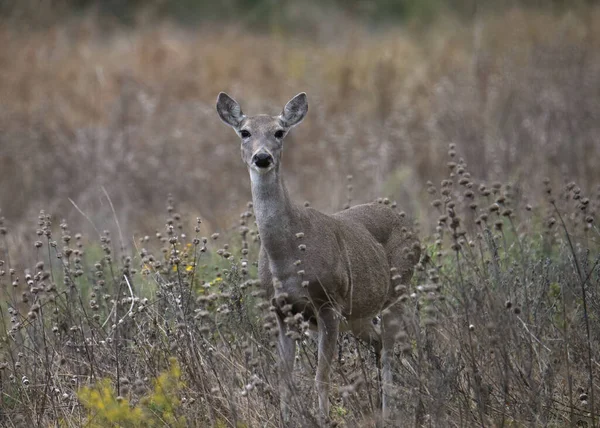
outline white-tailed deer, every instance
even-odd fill
[[[283,386],[282,403],[282,418],[289,421],[290,413],[288,405],[295,354],[295,340],[287,335],[285,316],[300,313],[314,324],[318,332],[318,360],[316,383],[320,412],[327,418],[329,413],[329,378],[339,331],[347,328],[361,339],[374,345],[381,369],[383,418],[387,416],[392,383],[392,363],[394,343],[399,331],[400,301],[420,254],[419,242],[412,234],[407,220],[385,203],[374,203],[359,205],[332,215],[326,215],[314,209],[295,205],[290,199],[281,175],[281,159],[284,139],[290,129],[302,121],[309,109],[306,94],[300,93],[286,104],[280,115],[245,116],[239,104],[225,93],[220,93],[216,104],[220,118],[234,129],[241,139],[242,158],[249,170],[255,216],[261,242],[259,262],[259,275],[262,286],[266,288],[276,309],[279,328],[278,342],[280,375]],[[372,321],[381,315],[381,328]]]

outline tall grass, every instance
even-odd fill
[[[419,222],[423,256],[406,294],[404,323],[394,367],[394,416],[397,426],[596,426],[598,422],[599,274],[597,212],[600,207],[597,88],[600,64],[599,11],[592,8],[556,15],[513,8],[503,15],[479,16],[470,24],[443,21],[427,33],[396,29],[373,33],[356,24],[340,26],[338,37],[329,38],[325,27],[312,38],[249,34],[236,27],[183,29],[168,23],[133,28],[108,27],[95,17],[26,33],[7,26],[0,28],[0,255],[0,426],[280,426],[275,342],[277,331],[268,302],[255,280],[259,241],[253,218],[247,174],[239,158],[236,139],[220,124],[213,108],[217,91],[226,90],[245,104],[248,113],[277,112],[291,95],[305,89],[310,96],[310,117],[286,139],[284,172],[292,197],[327,211],[386,195]],[[373,426],[377,423],[378,371],[370,347],[349,335],[341,337],[333,378],[331,422],[343,426]],[[289,324],[299,342],[292,409],[297,426],[314,426],[317,413],[313,381],[317,347],[301,321]]]
[[[357,201],[371,200],[384,192],[403,202],[405,209],[422,217],[426,212],[424,190],[427,179],[438,183],[443,177],[445,148],[449,142],[460,143],[475,177],[488,180],[511,181],[539,193],[544,175],[558,185],[565,175],[591,191],[597,184],[599,110],[594,90],[598,87],[600,13],[596,7],[559,15],[515,9],[500,16],[480,16],[471,24],[446,21],[421,34],[399,29],[372,33],[355,23],[340,23],[337,38],[298,39],[288,36],[250,34],[234,27],[183,29],[165,22],[133,28],[107,28],[95,16],[43,30],[23,32],[5,25],[0,31],[0,99],[0,148],[0,197],[3,215],[14,222],[34,216],[41,209],[63,213],[73,225],[86,222],[70,203],[69,197],[99,224],[111,225],[113,215],[100,188],[104,185],[117,208],[121,225],[127,235],[154,225],[168,193],[190,208],[199,207],[203,218],[215,227],[226,227],[249,198],[248,180],[239,160],[236,138],[218,122],[213,110],[217,92],[224,89],[243,102],[249,113],[278,112],[289,97],[302,90],[308,91],[311,111],[306,122],[292,134],[286,150],[285,175],[292,194],[330,212],[344,205],[345,176],[355,175],[354,196]]]
[[[73,234],[65,222],[56,227],[47,213],[40,213],[36,236],[27,241],[34,263],[19,272],[8,258],[0,261],[0,283],[6,301],[0,307],[3,336],[0,352],[0,386],[3,404],[0,419],[7,426],[23,424],[85,426],[279,426],[279,380],[275,369],[277,329],[270,305],[255,278],[258,241],[251,208],[241,214],[239,231],[226,234],[210,233],[200,220],[189,230],[190,214],[180,213],[169,199],[165,226],[154,235],[138,237],[132,250],[122,250],[106,230],[97,238]],[[394,367],[394,419],[401,426],[555,426],[574,425],[594,426],[597,421],[597,366],[600,299],[597,290],[600,279],[599,234],[595,223],[600,194],[590,198],[572,181],[555,190],[547,180],[541,205],[532,208],[511,184],[473,180],[469,167],[452,146],[449,151],[447,178],[439,185],[427,185],[433,211],[438,213],[434,234],[423,239],[423,255],[413,282],[406,292],[404,318]],[[351,336],[343,336],[334,368],[331,421],[342,426],[373,426],[378,419],[378,374],[371,348]],[[316,363],[316,344],[302,319],[290,318],[288,327],[299,344],[292,409],[297,426],[316,426],[317,408],[312,379]],[[10,251],[4,238],[1,253],[7,255]]]

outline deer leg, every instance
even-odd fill
[[[382,343],[381,329],[378,329],[377,333],[379,333],[378,340],[371,342],[374,348],[374,351],[377,369],[378,393],[376,399],[376,408],[381,408],[382,406],[382,353],[383,344]]]
[[[352,321],[350,324],[351,329],[355,336],[357,337],[366,344],[373,346],[377,368],[377,373],[378,391],[374,408],[381,408],[381,355],[382,349],[381,330],[380,325],[376,324],[372,318],[367,319],[364,319]]]
[[[400,303],[396,302],[383,311],[381,323],[382,327],[382,350],[380,358],[381,374],[381,383],[382,401],[381,405],[382,411],[382,418],[384,423],[390,419],[391,415],[391,403],[393,388],[393,376],[392,367],[394,356],[394,347],[396,339],[401,331],[400,315],[401,311]]]
[[[331,368],[335,353],[339,329],[339,319],[337,318],[335,309],[329,306],[325,306],[320,309],[318,315],[318,333],[319,337],[318,352],[318,362],[316,376],[316,386],[321,416],[327,419],[329,416],[329,402],[328,398],[330,375]]]
[[[279,360],[278,369],[280,381],[280,395],[281,393],[280,405],[281,417],[286,427],[290,423],[291,419],[290,403],[293,396],[293,374],[296,346],[296,341],[286,335],[287,329],[281,315],[277,316],[279,331],[278,344]]]

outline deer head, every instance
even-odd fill
[[[305,93],[298,94],[285,105],[281,114],[277,116],[264,115],[250,116],[245,116],[239,104],[225,93],[221,92],[218,97],[217,104],[217,111],[221,119],[227,124],[233,128],[241,139],[241,150],[242,158],[252,174],[267,174],[273,171],[278,172],[284,138],[291,128],[299,124],[304,118],[308,110],[307,97]]]

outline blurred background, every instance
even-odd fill
[[[168,194],[191,219],[201,216],[211,229],[230,229],[251,197],[247,172],[240,158],[238,137],[218,119],[214,106],[218,91],[225,91],[238,100],[247,114],[278,114],[286,101],[302,90],[309,94],[309,116],[286,140],[283,171],[292,198],[329,212],[342,209],[348,200],[347,176],[352,174],[352,203],[387,196],[421,221],[423,232],[429,234],[427,180],[437,185],[447,174],[449,143],[466,160],[474,180],[511,182],[519,196],[540,195],[545,176],[557,184],[573,179],[587,192],[600,192],[600,8],[591,1],[561,0],[445,0],[299,1],[281,0],[165,1],[22,0],[0,2],[0,216],[5,216],[15,240],[34,231],[40,209],[68,220],[73,231],[89,231],[89,223],[71,201],[101,230],[114,227],[114,217],[107,194],[126,236],[150,234],[162,226]]]

